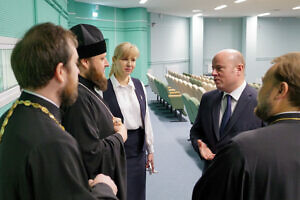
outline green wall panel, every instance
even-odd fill
[[[54,0],[54,2],[56,2],[59,6],[67,11],[68,1],[66,0]]]
[[[67,29],[68,29],[68,20],[64,17],[61,15],[59,16],[60,20],[60,23],[59,24],[63,27]]]
[[[0,36],[19,38],[23,36],[24,32],[24,30],[26,30],[34,24],[34,1],[32,0],[0,0]]]
[[[65,26],[67,18],[67,0],[0,0],[0,36],[10,37],[17,38],[21,38],[25,32],[27,30],[36,23],[42,23],[40,22],[50,21],[59,25],[59,21],[62,21],[62,25]],[[62,13],[65,19],[65,20],[59,18]]]
[[[121,9],[115,8],[115,12],[117,12],[115,14],[116,18],[115,16],[116,20],[121,20],[125,19],[125,9]]]
[[[15,38],[22,38],[25,32],[31,27],[37,23],[46,22],[50,21],[56,24],[60,24],[67,28],[68,26],[67,0],[0,0],[0,36]],[[4,61],[2,56],[4,55],[2,50],[0,48],[0,92],[10,87],[16,83],[12,72],[11,71],[10,62]],[[6,106],[0,108],[0,114],[4,113],[10,106],[12,104],[8,101]]]
[[[11,102],[6,105],[2,107],[0,107],[0,116],[1,116],[12,106],[13,102]]]
[[[130,32],[127,32],[126,35],[126,41],[130,42],[136,45],[138,48],[140,52],[140,56],[137,61],[136,67],[132,75],[134,77],[136,77],[143,81],[145,83],[147,83],[146,72],[147,74],[148,66],[148,49],[147,44],[148,46],[147,39],[147,32],[145,31],[134,31],[134,33]]]
[[[107,57],[110,64],[113,63],[111,59],[113,55],[114,49],[119,43],[123,42],[128,41],[134,44],[139,48],[140,52],[140,57],[137,61],[137,66],[135,70],[132,75],[137,78],[141,79],[145,83],[147,83],[146,75],[148,68],[149,52],[148,54],[149,46],[149,21],[149,14],[145,8],[117,8],[102,6],[99,5],[98,10],[98,17],[92,17],[92,12],[96,9],[95,5],[84,3],[75,2],[74,0],[69,0],[68,9],[69,13],[71,13],[69,17],[69,28],[80,23],[84,23],[93,25],[99,28],[102,32],[105,38],[109,41],[108,48]],[[106,68],[107,76],[110,69]]]
[[[51,22],[55,24],[59,24],[59,14],[55,8],[54,8],[49,4],[46,1],[42,0],[37,0],[36,7],[37,5],[37,23],[50,22]]]
[[[143,20],[147,21],[148,17],[147,16],[147,10],[144,8],[127,8],[129,9],[125,9],[125,18],[123,19],[128,20]]]
[[[114,12],[115,8],[111,7],[103,6],[99,5],[98,8],[98,10],[96,10],[96,5],[88,4],[87,3],[75,2],[72,0],[70,0],[68,6],[68,11],[76,13],[77,18],[78,17],[81,17],[91,19],[103,19],[107,20],[114,19],[115,12],[114,14]],[[98,12],[98,17],[93,17],[92,15],[93,11]]]
[[[3,77],[4,79],[3,74],[3,60],[1,54],[2,56],[2,51],[0,48],[0,91],[1,93],[4,89],[4,86]]]

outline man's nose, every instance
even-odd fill
[[[212,70],[212,75],[215,76],[217,76],[217,70],[215,69]]]

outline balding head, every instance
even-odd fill
[[[212,63],[213,70],[212,74],[214,77],[215,82],[218,89],[229,93],[236,89],[243,83],[244,79],[244,74],[245,64],[244,59],[242,55],[239,51],[232,49],[224,49],[217,53],[214,57]]]
[[[245,63],[243,55],[238,51],[234,49],[224,49],[220,51],[214,56],[213,60],[217,57],[223,57],[223,59],[229,59],[231,62],[237,64],[235,65],[242,64],[243,64],[245,68]]]

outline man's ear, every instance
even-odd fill
[[[285,98],[287,96],[288,90],[288,84],[285,82],[281,82],[278,87],[278,91],[276,96],[277,100],[279,98]]]
[[[65,73],[66,75],[66,70],[63,64],[63,62],[62,64],[61,62],[57,64],[56,69],[54,75],[57,80],[61,83],[64,82],[66,76]]]
[[[89,62],[87,58],[83,58],[79,60],[79,61],[81,65],[79,65],[85,69],[88,69],[88,64]]]
[[[238,64],[236,68],[236,72],[243,73],[244,67],[244,65],[242,64]]]

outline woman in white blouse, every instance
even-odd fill
[[[153,146],[153,135],[152,128],[149,116],[149,111],[146,99],[146,94],[144,86],[142,82],[130,76],[136,65],[136,60],[139,56],[139,51],[137,47],[128,42],[125,42],[120,44],[115,48],[114,55],[112,59],[113,63],[111,69],[108,82],[108,88],[103,94],[103,96],[110,108],[114,116],[122,119],[122,121],[128,130],[128,138],[125,143],[125,147],[127,162],[127,200],[145,200],[146,176],[146,168],[150,168],[154,173]]]

